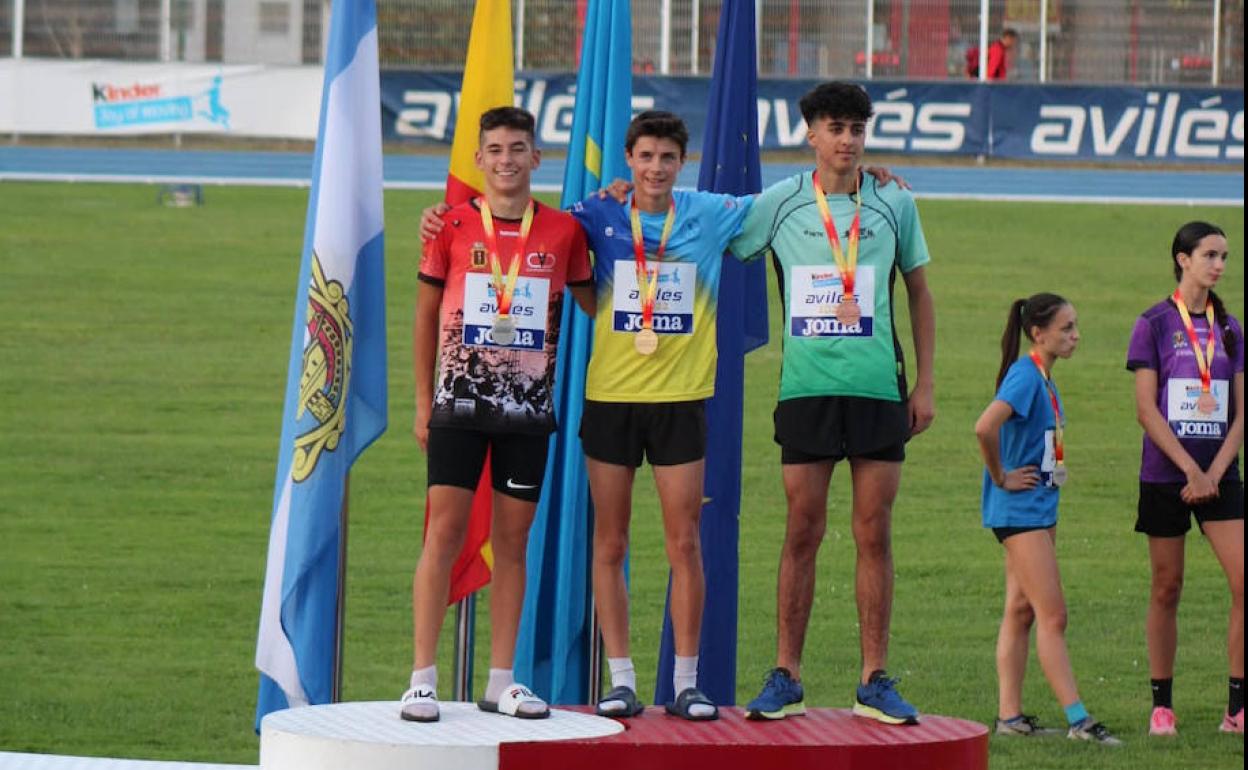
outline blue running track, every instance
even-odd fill
[[[894,170],[911,184],[917,197],[974,200],[1008,200],[1244,206],[1244,171],[1218,172],[1171,170],[1057,169],[1027,167],[935,166],[897,166]],[[10,146],[0,148],[0,180],[230,184],[307,187],[312,167],[312,154],[279,152],[188,151],[148,149],[57,148]],[[447,155],[412,155],[386,155],[384,169],[386,187],[396,189],[442,189],[446,177]],[[558,191],[563,173],[563,158],[548,158],[534,174],[534,187],[543,191]],[[808,167],[799,164],[777,163],[763,166],[763,181],[765,186]],[[695,187],[699,163],[689,162],[678,180],[682,186]]]

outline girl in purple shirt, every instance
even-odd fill
[[[1145,311],[1136,322],[1129,346],[1127,368],[1134,372],[1137,415],[1144,432],[1136,531],[1148,534],[1152,580],[1146,631],[1154,705],[1150,720],[1150,735],[1177,734],[1171,696],[1177,641],[1177,611],[1183,578],[1185,537],[1193,515],[1228,577],[1232,599],[1228,635],[1231,692],[1220,730],[1243,734],[1244,619],[1243,606],[1244,542],[1243,485],[1237,464],[1244,431],[1244,336],[1239,322],[1229,315],[1213,289],[1223,274],[1228,254],[1225,233],[1216,226],[1202,222],[1184,224],[1173,239],[1172,256],[1177,285],[1173,295]]]

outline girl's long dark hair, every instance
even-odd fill
[[[1018,359],[1020,351],[1020,334],[1025,334],[1029,340],[1034,341],[1030,330],[1035,327],[1046,328],[1059,310],[1068,303],[1066,299],[1058,295],[1050,293],[1038,293],[1028,298],[1015,300],[1011,305],[1001,344],[1002,354],[1001,364],[996,380],[996,387],[999,388],[1009,368]]]
[[[1203,221],[1194,221],[1186,224],[1178,230],[1172,243],[1172,258],[1174,274],[1176,282],[1181,280],[1182,270],[1177,256],[1181,253],[1193,256],[1201,240],[1211,235],[1218,235],[1225,238],[1225,232],[1217,226]],[[1213,306],[1216,325],[1222,329],[1222,339],[1224,348],[1229,350],[1235,341],[1224,304],[1214,291],[1209,290],[1209,300]]]

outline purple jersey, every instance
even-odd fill
[[[1202,414],[1195,406],[1201,391],[1200,372],[1182,319],[1173,301],[1168,298],[1144,312],[1136,321],[1128,349],[1127,368],[1133,371],[1142,368],[1156,370],[1158,377],[1157,407],[1184,448],[1201,467],[1207,469],[1223,443],[1229,426],[1236,416],[1231,384],[1235,374],[1244,372],[1244,336],[1239,322],[1228,314],[1227,325],[1232,331],[1234,342],[1229,350],[1224,344],[1222,330],[1215,327],[1215,353],[1211,369],[1211,389],[1218,406],[1212,413]],[[1152,483],[1184,483],[1186,475],[1144,434],[1140,480]],[[1209,329],[1204,315],[1192,315],[1192,321],[1203,352],[1207,343]],[[1240,478],[1236,459],[1225,472],[1224,479],[1235,480]]]

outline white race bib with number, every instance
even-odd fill
[[[509,313],[516,326],[516,336],[513,342],[505,347],[509,349],[542,351],[544,346],[549,295],[549,279],[522,276],[517,279]],[[491,329],[497,315],[498,305],[490,275],[485,273],[469,273],[465,275],[463,310],[463,341],[467,346],[502,347],[493,340]]]
[[[696,285],[696,265],[689,263],[668,263],[656,262],[649,256],[647,265],[651,271],[657,266],[659,273],[653,316],[653,330],[660,335],[691,335],[694,330],[694,304]],[[612,329],[616,332],[635,333],[642,328],[641,294],[638,285],[635,261],[618,260],[614,264],[613,309]]]
[[[1202,413],[1196,405],[1201,394],[1201,381],[1196,378],[1173,378],[1167,382],[1167,420],[1172,431],[1180,438],[1221,440],[1226,436],[1229,416],[1229,382],[1225,380],[1211,380],[1211,392],[1218,403],[1211,413]]]
[[[856,269],[854,295],[861,313],[859,321],[852,325],[841,324],[835,317],[835,309],[845,295],[840,274],[835,265],[817,265],[813,266],[795,266],[791,269],[790,308],[787,331],[791,337],[805,338],[826,337],[872,337],[875,307],[875,278],[873,265],[861,266]]]

